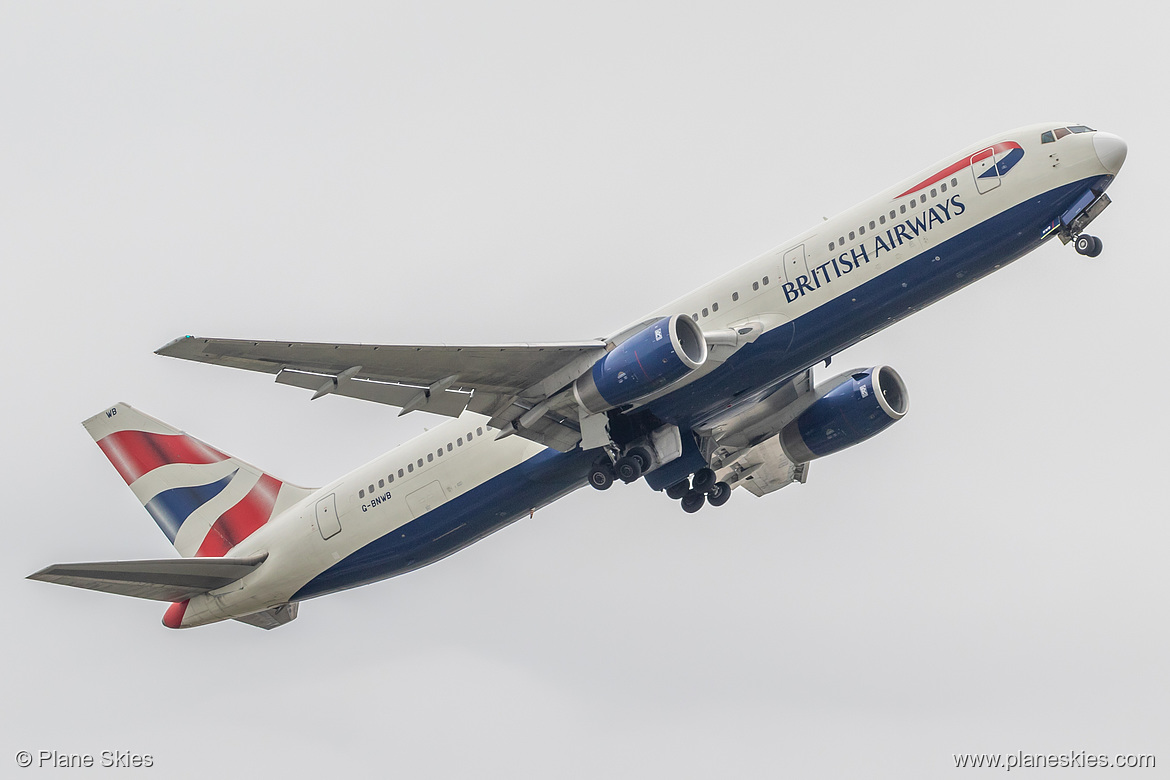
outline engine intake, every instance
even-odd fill
[[[887,366],[879,366],[841,375],[814,390],[818,397],[807,409],[783,428],[780,434],[780,443],[787,457],[794,463],[804,463],[839,451],[870,438],[906,415],[909,400],[906,386],[895,370]]]
[[[707,358],[708,348],[699,325],[685,315],[676,314],[659,320],[620,344],[594,364],[591,370],[576,380],[573,389],[577,402],[590,413],[599,413],[647,396],[656,390],[679,379],[703,365]]]

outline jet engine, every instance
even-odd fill
[[[708,347],[699,325],[685,315],[677,314],[660,319],[617,346],[603,357],[587,372],[574,382],[573,391],[577,402],[590,413],[599,413],[645,397],[662,387],[675,381],[703,365],[708,356]]]
[[[903,417],[908,409],[908,394],[906,386],[895,370],[887,366],[880,366],[837,377],[814,391],[817,397],[808,408],[781,430],[780,443],[788,459],[798,464],[834,453],[870,438]]]

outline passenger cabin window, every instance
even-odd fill
[[[446,446],[447,451],[450,452],[454,449],[452,443],[448,443]]]
[[[359,498],[364,498],[365,494],[365,491],[363,490],[359,490]]]
[[[483,431],[482,427],[477,427],[476,432],[477,435],[481,436],[483,435]]]
[[[378,485],[379,488],[384,488],[385,484],[384,480],[380,479],[379,478]]]
[[[404,470],[400,468],[397,473],[399,478],[405,477],[404,476]]]
[[[701,313],[703,317],[707,317],[709,313],[709,312],[708,308],[703,308]]]
[[[946,182],[943,182],[940,186],[940,191],[944,193],[947,191],[948,186]]]
[[[733,292],[732,295],[732,300],[734,301],[738,301],[739,299],[739,293],[737,292]]]
[[[769,278],[770,277],[766,276],[762,280],[764,285],[768,285],[769,283]]]
[[[414,464],[412,463],[407,465],[407,470],[412,473],[414,469]]]
[[[759,289],[759,282],[753,282],[753,291],[758,291]]]
[[[854,231],[850,231],[849,234],[849,239],[850,241],[854,240],[856,235]]]
[[[375,489],[373,484],[368,485],[368,491],[371,495],[373,493]]]
[[[713,312],[717,312],[718,310],[718,304],[717,302],[712,304],[712,308],[711,306]]]
[[[427,458],[427,462],[433,462],[434,458],[434,454],[432,453],[428,453]]]

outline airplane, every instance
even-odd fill
[[[1079,124],[1047,123],[1017,128],[972,145],[603,338],[570,343],[434,346],[254,341],[184,336],[156,350],[159,355],[272,374],[276,382],[312,392],[312,398],[337,395],[451,418],[416,438],[318,489],[295,486],[119,402],[83,425],[178,552],[180,558],[50,565],[29,578],[169,603],[162,621],[167,628],[193,627],[232,619],[270,630],[295,619],[301,601],[400,575],[443,558],[587,484],[597,489],[643,480],[690,512],[726,503],[736,487],[759,497],[807,479],[810,462],[869,439],[906,415],[910,397],[901,376],[889,365],[854,369],[815,384],[812,368],[867,337],[1057,238],[1089,258],[1101,254],[1103,242],[1083,231],[1111,203],[1106,191],[1127,158],[1123,139]]]

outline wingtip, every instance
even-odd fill
[[[177,346],[189,340],[195,339],[190,335],[186,335],[173,339],[154,351],[154,354],[164,356],[169,356]]]

